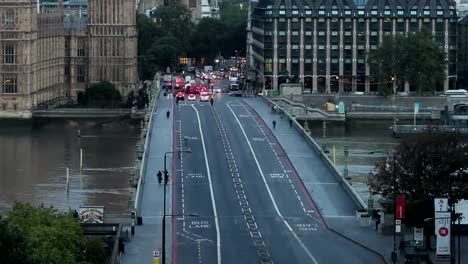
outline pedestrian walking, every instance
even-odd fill
[[[164,175],[165,184],[167,184],[169,180],[169,177],[168,172],[166,169]]]
[[[170,116],[170,111],[168,110],[166,114],[167,118],[171,117]]]
[[[213,98],[210,98],[210,103],[212,107],[214,102]]]
[[[290,129],[292,127],[293,121],[294,120],[290,119],[289,120]]]
[[[162,181],[162,172],[159,170],[157,174],[158,182],[160,185]]]
[[[276,126],[276,120],[273,120],[272,123],[274,130]]]

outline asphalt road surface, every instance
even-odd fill
[[[182,102],[174,105],[174,150],[188,150],[192,152],[174,155],[173,200],[173,232],[172,237],[173,263],[339,263],[382,263],[378,256],[362,247],[328,230],[320,214],[281,147],[277,144],[269,127],[264,124],[260,117],[247,107],[242,98],[232,97],[226,94],[216,94],[213,107],[209,102]]]

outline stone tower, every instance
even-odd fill
[[[102,81],[111,81],[125,98],[130,91],[135,89],[138,78],[137,75],[137,42],[136,19],[136,8],[134,0],[89,0],[88,5],[89,57],[89,80],[90,84]]]

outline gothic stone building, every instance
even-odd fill
[[[44,103],[54,101],[64,97],[66,93],[63,83],[64,77],[64,58],[63,18],[63,11],[58,7],[47,12],[38,12],[36,1],[26,0],[0,0],[0,54],[1,58],[0,65],[0,115],[12,117],[29,117],[31,109]]]
[[[64,14],[62,0],[54,5],[38,5],[36,0],[0,0],[0,117],[30,117],[32,110],[62,103],[75,98],[90,85],[100,81],[109,81],[115,84],[124,97],[137,85],[137,42],[135,8],[135,0],[89,0],[89,17],[82,18],[82,14]]]
[[[297,75],[304,84],[305,90],[315,93],[354,92],[358,91],[372,93],[377,91],[377,84],[371,78],[371,70],[366,61],[366,55],[369,51],[378,47],[385,35],[407,34],[425,28],[432,32],[435,39],[446,53],[447,63],[446,80],[439,90],[455,87],[456,76],[457,18],[454,1],[448,0],[317,0],[261,0],[252,13],[252,38],[249,44],[254,67],[263,79],[267,88],[276,88],[290,76]],[[399,92],[409,92],[414,89],[407,83],[403,83],[395,88]]]

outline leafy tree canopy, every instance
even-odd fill
[[[236,55],[235,50],[237,50],[239,55],[245,54],[248,2],[236,0],[222,3],[220,8],[221,14],[221,19],[204,18],[195,26],[191,20],[191,10],[179,3],[158,7],[152,15],[152,18],[148,18],[143,15],[137,15],[137,23],[139,42],[138,46],[139,50],[138,68],[140,77],[147,79],[152,78],[157,70],[164,70],[168,67],[175,68],[178,64],[178,58],[184,56],[199,58],[205,58],[205,61],[212,61],[216,56],[221,55],[225,57],[230,57]]]
[[[425,208],[430,208],[426,211],[414,216],[416,222],[420,222],[429,214],[433,214],[433,199],[437,197],[444,197],[451,196],[453,203],[463,198],[468,198],[468,165],[466,162],[468,159],[468,145],[462,141],[462,136],[454,133],[442,133],[427,131],[426,133],[404,138],[400,142],[394,151],[394,156],[390,155],[377,163],[373,180],[370,184],[373,191],[380,193],[385,197],[392,199],[395,193],[400,194],[405,194],[410,203],[426,203]],[[395,180],[395,190],[394,187],[394,178]]]
[[[27,244],[26,238],[21,230],[16,226],[9,224],[5,221],[0,219],[0,263],[5,264],[32,264],[39,263],[32,253]]]
[[[8,224],[17,227],[24,235],[28,246],[39,263],[55,264],[70,263],[70,264],[77,263],[81,264],[94,263],[104,263],[106,258],[103,241],[97,242],[93,240],[88,240],[82,233],[79,219],[73,217],[72,212],[60,212],[54,208],[34,207],[28,204],[16,203],[7,218]],[[91,246],[93,250],[88,250]]]
[[[92,104],[97,103],[102,106],[106,106],[107,103],[118,102],[121,100],[121,95],[119,91],[115,87],[112,83],[105,81],[99,83],[91,85],[90,87],[86,89],[86,93],[85,95],[87,104]]]
[[[445,71],[446,67],[445,54],[433,37],[429,31],[424,30],[407,36],[398,35],[396,36],[385,36],[379,48],[369,51],[368,62],[371,66],[372,70],[371,75],[379,82],[379,89],[382,94],[390,94],[391,88],[388,84],[390,76],[394,76],[395,81],[407,81],[411,84],[416,86],[418,94],[432,94],[436,89],[436,87],[441,85],[445,79]]]

